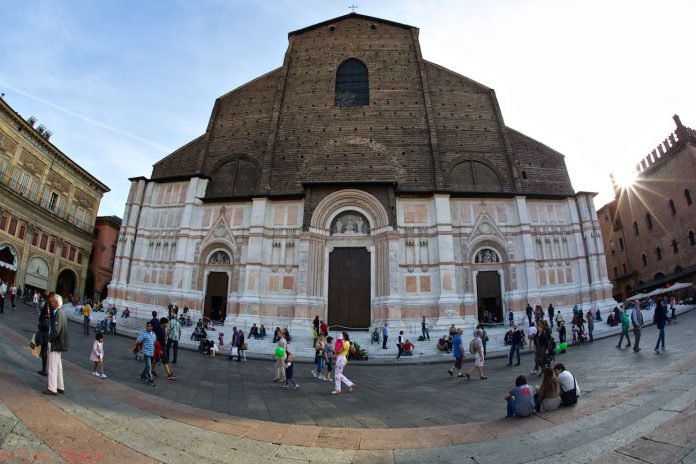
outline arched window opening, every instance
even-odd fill
[[[526,171],[524,170],[520,173],[522,174],[522,178],[525,180],[529,179],[528,178],[528,175]]]
[[[647,267],[648,263],[647,262],[647,258],[646,254],[642,254],[641,257],[641,259],[643,267]]]
[[[687,189],[684,190],[684,195],[688,206],[692,205],[693,202],[691,196],[690,191]]]
[[[660,247],[657,247],[656,250],[656,257],[658,261],[661,261],[662,259],[662,251]]]
[[[689,235],[688,233],[690,245],[696,245],[696,236],[695,236],[693,231],[689,231]]]
[[[651,215],[648,212],[645,217],[646,218],[646,222],[648,229],[652,229],[653,226],[652,221]]]
[[[452,190],[460,191],[481,192],[502,191],[502,184],[498,175],[490,166],[478,161],[467,160],[460,163],[453,167],[450,172],[448,177],[449,185]]]
[[[672,244],[673,252],[674,254],[678,253],[678,244],[676,239],[674,239],[673,241],[672,239]]]
[[[335,96],[335,107],[348,107],[367,106],[369,103],[369,85],[368,70],[365,64],[354,58],[350,58],[342,63],[338,68],[336,73]]]
[[[676,215],[676,207],[674,201],[670,199],[669,201],[669,205],[672,215]]]

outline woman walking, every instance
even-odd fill
[[[351,382],[348,378],[343,375],[343,371],[347,363],[347,357],[350,350],[350,340],[347,332],[343,332],[337,336],[335,351],[337,355],[336,361],[336,365],[334,370],[335,388],[332,394],[336,395],[341,394],[341,381],[349,388],[349,392],[352,392],[358,386]]]

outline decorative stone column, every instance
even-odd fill
[[[261,303],[260,294],[261,276],[263,253],[263,247],[264,239],[263,234],[265,222],[266,210],[268,202],[267,198],[254,198],[252,201],[252,206],[249,230],[249,238],[247,250],[245,282],[244,291],[239,301],[240,307],[239,318],[251,318],[256,320],[260,315],[259,311]]]
[[[434,200],[436,223],[438,258],[439,264],[438,271],[441,291],[438,301],[438,326],[448,326],[453,323],[460,321],[462,305],[456,291],[456,285],[454,260],[455,260],[450,198],[448,194],[435,194]]]

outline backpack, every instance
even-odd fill
[[[476,342],[475,344],[475,339],[474,339],[470,341],[469,346],[469,351],[471,354],[475,354],[477,351]]]

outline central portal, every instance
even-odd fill
[[[214,321],[223,322],[226,316],[228,292],[228,274],[225,272],[209,272],[207,283],[207,289],[205,297],[204,311],[204,315]]]
[[[501,297],[501,289],[500,274],[495,271],[484,271],[478,272],[476,281],[477,289],[478,320],[482,323],[498,323],[503,322],[503,313]]]
[[[367,250],[363,248],[335,248],[329,255],[328,321],[329,325],[349,329],[368,329],[371,323],[370,262],[370,256]]]

